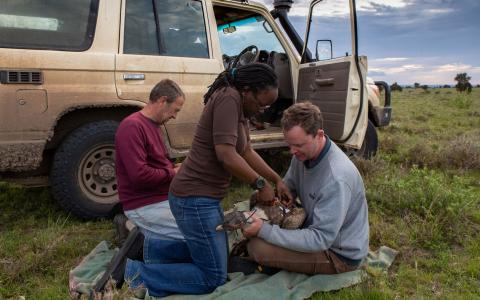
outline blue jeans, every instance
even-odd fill
[[[159,253],[158,257],[151,257],[150,263],[144,263],[136,261],[128,260],[125,275],[126,280],[130,282],[131,287],[145,286],[151,296],[162,297],[177,293],[188,294],[203,294],[212,292],[215,288],[225,283],[227,278],[227,262],[228,248],[226,232],[219,232],[215,230],[216,226],[223,222],[223,212],[218,199],[202,197],[176,197],[170,193],[169,200],[171,209],[180,230],[186,239],[183,245],[181,241],[168,241],[158,242],[157,247],[164,249],[155,253]],[[175,251],[164,251],[169,247],[174,247]]]
[[[145,235],[143,253],[143,257],[144,263],[149,264],[158,264],[186,262],[191,262],[190,253],[187,245],[185,240],[181,240],[167,239],[160,238],[154,233],[147,231]]]

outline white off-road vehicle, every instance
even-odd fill
[[[23,0],[19,1],[3,1],[0,7],[0,180],[11,180],[30,185],[50,184],[54,196],[61,205],[78,216],[86,218],[108,216],[118,199],[115,172],[114,135],[119,122],[126,116],[142,108],[148,100],[149,91],[160,79],[169,78],[177,82],[186,93],[186,103],[177,118],[162,127],[171,158],[185,156],[191,144],[196,124],[203,109],[203,95],[218,74],[233,63],[265,62],[271,65],[280,79],[279,99],[261,118],[266,125],[261,131],[252,126],[251,138],[254,148],[261,149],[285,147],[279,121],[284,110],[294,103],[307,100],[319,106],[323,113],[325,130],[332,140],[348,152],[368,157],[376,152],[378,145],[376,127],[388,125],[390,119],[389,92],[385,83],[385,103],[380,103],[375,84],[367,83],[367,59],[359,54],[355,0],[336,0],[312,1],[307,15],[303,16],[306,33],[301,39],[287,16],[293,0],[275,1],[271,12],[262,4],[244,1],[214,0],[75,0],[66,1],[46,0]]]

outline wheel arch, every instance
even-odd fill
[[[113,120],[119,122],[132,113],[141,109],[141,106],[131,105],[119,105],[117,106],[91,106],[87,107],[83,106],[74,107],[64,111],[57,119],[52,127],[50,136],[45,146],[45,151],[56,149],[65,138],[70,133],[77,128],[88,123],[104,120]]]
[[[135,105],[118,105],[114,106],[110,105],[101,105],[97,106],[78,106],[67,109],[60,114],[54,123],[50,132],[49,136],[42,153],[42,158],[40,167],[35,172],[35,174],[39,174],[43,176],[48,174],[50,170],[55,152],[64,139],[74,130],[88,123],[104,120],[113,120],[119,122],[132,113],[141,109],[143,106]]]
[[[368,107],[368,120],[370,120],[373,124],[375,127],[379,127],[378,121],[376,117],[375,119],[375,111],[373,106],[371,102],[369,100]]]

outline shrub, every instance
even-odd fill
[[[363,159],[365,158],[355,156],[351,157],[352,162],[353,162],[359,171],[362,176],[365,180],[371,177],[378,175],[378,173],[384,170],[386,166],[385,162],[377,153],[377,155],[373,157],[370,159]]]
[[[410,223],[411,234],[415,235],[414,240],[421,246],[428,248],[433,248],[444,243],[453,242],[462,243],[464,236],[470,234],[474,228],[467,226],[467,219],[473,219],[469,212],[479,204],[467,183],[459,177],[455,176],[451,179],[442,172],[414,167],[405,175],[396,174],[378,179],[367,191],[367,196],[372,210],[379,210],[386,214],[408,219]]]
[[[396,82],[392,84],[390,88],[392,92],[393,91],[397,91],[402,92],[403,88]]]
[[[449,143],[441,155],[439,155],[439,165],[445,168],[456,168],[464,170],[471,170],[480,169],[480,137],[470,138],[464,135],[457,138]]]
[[[470,82],[471,77],[466,74],[468,73],[458,73],[454,79],[457,83],[455,86],[456,90],[460,92],[464,92],[471,93],[472,89],[472,86]]]
[[[396,153],[398,150],[400,143],[400,139],[399,137],[391,136],[387,136],[381,140],[380,147],[381,151],[388,154]]]
[[[463,93],[459,93],[461,94],[457,94],[453,100],[453,105],[458,108],[463,109],[468,109],[472,106],[473,100],[473,99],[470,95]]]
[[[408,152],[406,158],[407,162],[411,165],[415,165],[424,168],[422,167],[432,166],[436,165],[436,154],[431,147],[423,143],[419,144],[415,144]]]

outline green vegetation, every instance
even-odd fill
[[[456,90],[460,92],[464,92],[471,93],[472,89],[472,86],[470,82],[471,77],[466,74],[468,73],[458,73],[454,79],[457,83],[455,86]]]
[[[402,86],[401,86],[396,82],[395,82],[390,86],[390,90],[393,91],[397,91],[402,92],[403,89]]]
[[[386,245],[401,251],[387,274],[371,274],[366,281],[354,287],[335,292],[314,294],[311,299],[335,299],[452,298],[465,299],[480,298],[480,90],[475,88],[471,94],[459,94],[453,89],[434,89],[429,94],[420,89],[406,89],[401,93],[393,92],[393,117],[391,125],[379,131],[381,149],[376,157],[370,161],[354,159],[365,180],[370,213],[371,249]],[[68,295],[68,271],[102,239],[114,241],[114,230],[110,220],[87,222],[79,220],[61,210],[51,198],[47,189],[27,189],[7,184],[0,184],[0,299],[24,296],[28,299],[66,299]],[[250,188],[235,182],[224,204],[225,208],[249,196]],[[280,172],[288,166],[288,153],[278,153],[267,158]]]

